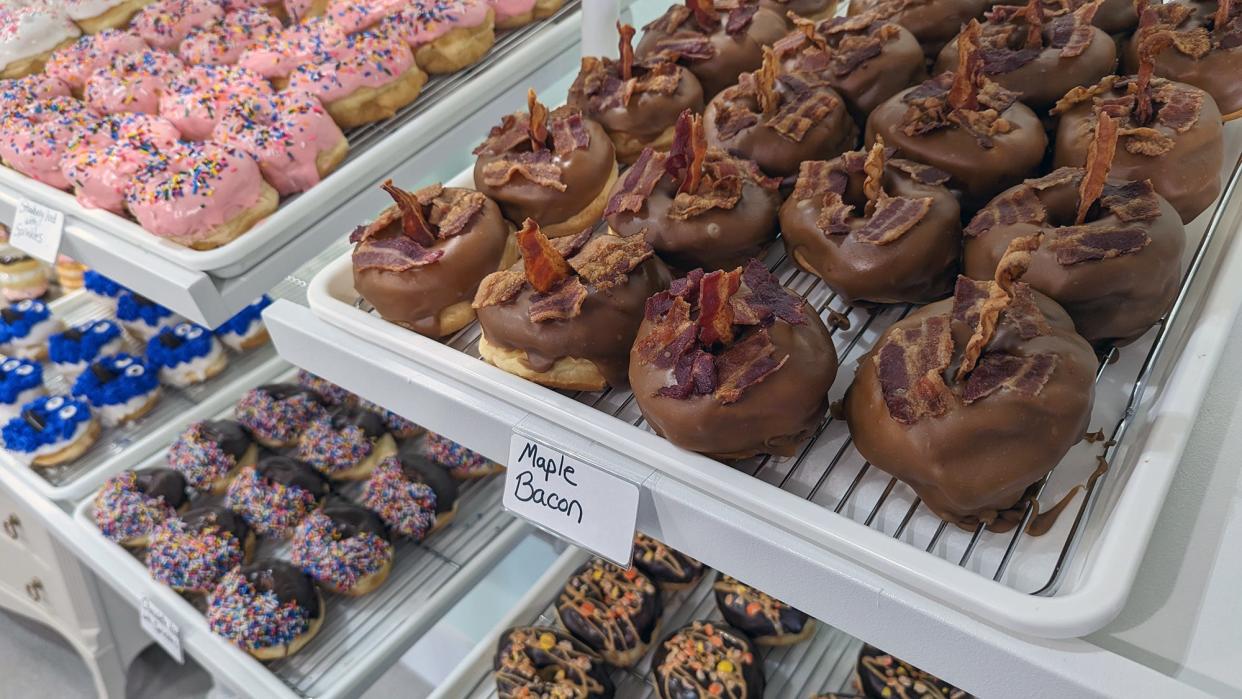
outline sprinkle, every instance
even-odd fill
[[[254,467],[247,467],[231,482],[227,492],[227,502],[230,508],[239,513],[254,530],[261,535],[279,538],[287,537],[304,517],[318,505],[314,493],[301,487],[273,482],[260,476]]]
[[[154,532],[147,554],[147,566],[154,579],[166,585],[185,590],[202,593],[211,591],[219,579],[243,560],[242,544],[233,533],[215,526],[199,531],[190,530],[180,519],[173,517]]]
[[[361,503],[377,514],[395,531],[416,540],[422,540],[435,525],[437,500],[435,491],[426,483],[407,481],[397,457],[390,456],[382,460],[365,485]]]
[[[94,498],[94,516],[96,524],[104,535],[112,541],[118,542],[150,535],[160,524],[175,517],[176,511],[160,496],[150,497],[136,489],[136,472],[125,471],[106,481]]]
[[[391,543],[371,532],[361,532],[351,537],[345,537],[332,519],[321,512],[313,512],[296,529],[291,546],[291,560],[308,575],[318,581],[327,583],[337,590],[350,590],[356,586],[360,578],[375,573],[392,560],[393,548]]]
[[[210,597],[207,617],[208,625],[213,632],[243,649],[252,650],[276,646],[287,646],[310,628],[309,614],[292,600],[282,603],[273,591],[258,592],[239,571],[234,570],[225,575]]]

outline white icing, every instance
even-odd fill
[[[172,367],[162,367],[159,371],[160,380],[165,383],[177,387],[182,387],[205,381],[207,369],[222,359],[223,346],[213,338],[210,353]]]
[[[46,393],[45,387],[41,386],[36,386],[20,392],[14,402],[7,404],[0,403],[0,421],[5,422],[19,415],[23,406]]]
[[[171,315],[161,318],[156,326],[150,326],[145,321],[140,318],[136,320],[128,321],[120,321],[123,327],[133,335],[142,341],[144,344],[166,327],[173,327],[184,320],[176,314]]]
[[[228,347],[236,352],[240,352],[244,351],[242,344],[255,337],[264,331],[264,327],[261,321],[252,322],[244,333],[227,332],[218,336],[221,341]]]
[[[125,2],[125,0],[62,0],[66,12],[71,19],[78,20],[93,18],[103,14],[110,9]]]
[[[74,363],[56,363],[56,367],[70,383],[74,382],[89,365],[90,361],[82,361]],[[100,348],[95,358],[123,352],[125,348],[123,338],[118,336]]]
[[[54,316],[50,316],[44,320],[32,326],[30,331],[25,337],[13,339],[10,343],[13,355],[24,358],[32,358],[39,354],[49,337],[63,328],[63,323]]]
[[[95,421],[93,418],[78,423],[73,434],[69,438],[37,447],[34,452],[25,453],[10,450],[9,453],[17,460],[25,465],[29,465],[38,457],[58,452],[62,450],[86,434]]]
[[[44,1],[17,6],[8,2],[0,7],[0,64],[5,66],[22,59],[29,58],[53,49],[65,40],[79,36],[80,31],[63,10]]]
[[[96,410],[104,425],[108,427],[114,427],[120,424],[126,418],[144,406],[160,388],[158,386],[150,392],[133,397],[124,403],[97,407]]]

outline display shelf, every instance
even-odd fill
[[[455,74],[431,79],[416,102],[393,118],[346,132],[352,148],[342,165],[309,193],[286,200],[277,212],[229,246],[199,254],[151,236],[132,223],[108,213],[81,208],[71,196],[7,170],[0,171],[0,221],[11,225],[18,201],[27,197],[65,213],[62,252],[198,323],[215,328],[356,225],[350,212],[377,208],[377,184],[389,177],[402,181],[453,174],[466,165],[461,148],[447,149],[444,144],[464,143],[490,128],[495,104],[518,102],[530,86],[542,91],[577,63],[582,35],[580,0],[570,0],[555,16],[497,36],[495,47],[481,63]]]

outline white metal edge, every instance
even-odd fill
[[[512,627],[526,623],[550,604],[568,577],[583,563],[590,558],[590,554],[571,545],[550,566],[515,603],[511,610],[502,617],[475,645],[467,655],[426,699],[459,699],[466,696],[483,674],[491,672],[496,647],[502,633]]]

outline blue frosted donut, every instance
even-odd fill
[[[148,359],[156,369],[172,368],[209,355],[215,345],[215,339],[211,332],[199,325],[189,322],[183,322],[171,327],[166,327],[148,341],[146,352]]]
[[[51,336],[48,341],[49,359],[56,364],[68,367],[90,363],[103,354],[122,349],[119,342],[122,337],[121,329],[118,324],[110,320],[102,319],[78,325]]]
[[[6,343],[27,338],[35,326],[51,318],[51,312],[47,305],[41,301],[35,300],[24,300],[11,304],[0,311],[0,343]]]
[[[21,394],[32,389],[42,388],[43,382],[43,366],[38,362],[26,359],[12,358],[0,363],[0,403],[7,404],[15,404]]]
[[[88,401],[95,408],[123,404],[136,397],[146,395],[158,388],[158,377],[155,371],[151,371],[143,359],[124,353],[102,357],[92,363],[89,368],[78,377],[73,387],[73,394]]]
[[[177,318],[171,310],[128,290],[122,290],[117,299],[116,317],[125,326],[145,341],[162,327],[175,324]]]
[[[116,301],[120,294],[125,288],[110,278],[92,269],[87,269],[83,275],[83,284],[86,291],[101,298]]]
[[[23,406],[20,415],[9,420],[0,431],[6,450],[19,455],[35,456],[41,448],[50,447],[44,451],[51,452],[68,443],[77,436],[81,427],[93,419],[91,408],[85,401],[66,396],[42,396]]]
[[[240,343],[262,327],[261,312],[273,302],[266,294],[239,312],[215,330],[215,334],[224,343],[235,350],[242,351]]]

